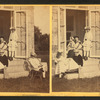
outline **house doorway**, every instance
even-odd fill
[[[28,45],[26,47],[26,44],[28,44],[28,35],[27,36],[26,33],[27,31],[27,35],[28,34],[26,25],[26,12],[22,11],[10,11],[0,10],[0,36],[3,36],[6,42],[8,43],[9,41],[9,37],[11,32],[10,27],[15,27],[16,30],[15,30],[18,36],[17,49],[16,47],[15,56],[17,58],[24,58],[28,57]]]
[[[63,56],[66,57],[66,48],[69,42],[70,36],[77,36],[75,35],[79,36],[80,41],[82,41],[83,43],[85,32],[84,27],[89,26],[90,26],[89,13],[89,11],[87,10],[82,10],[72,9],[68,9],[60,7],[59,6],[58,15],[58,20],[59,18],[58,23],[58,50],[61,50],[63,52]]]
[[[0,11],[0,36],[3,36],[6,42],[8,43],[9,39],[10,32],[11,20],[11,12],[9,11]]]
[[[68,45],[70,37],[71,36],[79,36],[79,38],[81,41],[82,43],[83,41],[85,33],[84,28],[86,25],[87,27],[87,18],[86,20],[87,16],[86,18],[87,14],[87,11],[81,10],[68,10],[67,8],[66,13],[66,37],[67,45]]]

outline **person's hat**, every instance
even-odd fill
[[[87,30],[90,30],[90,27],[88,26],[83,29]]]
[[[59,53],[62,53],[64,51],[62,50],[58,50]]]
[[[37,54],[35,53],[31,53],[31,57],[37,57]]]
[[[10,30],[15,30],[15,27],[10,27]]]

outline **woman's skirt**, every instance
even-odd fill
[[[79,67],[79,66],[72,58],[68,58],[64,61],[57,62],[59,63],[56,65],[55,74],[59,74],[64,73],[71,70],[78,69]]]
[[[2,64],[7,66],[8,68],[8,58],[5,54],[4,56],[0,56],[0,61]]]
[[[83,60],[81,55],[77,55],[79,56],[74,56],[73,59],[77,64],[83,66]]]

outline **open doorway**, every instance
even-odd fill
[[[84,33],[85,35],[84,27],[88,25],[85,24],[87,24],[86,17],[87,11],[81,10],[68,10],[67,8],[66,13],[66,35],[67,45],[68,45],[70,37],[71,36],[77,36],[75,35],[79,36],[79,38],[83,43]]]
[[[10,32],[10,28],[11,24],[10,26],[11,22],[11,12],[9,11],[0,11],[0,36],[3,36],[6,42],[8,43],[9,39]]]

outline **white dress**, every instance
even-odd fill
[[[91,41],[88,40],[84,42],[83,45],[83,50],[86,51],[90,51],[90,50],[92,46],[92,45]]]
[[[71,70],[79,68],[79,66],[72,58],[68,58],[60,57],[60,58],[55,60],[56,64],[57,63],[55,71],[55,74],[59,74],[67,72],[69,70]]]
[[[17,46],[17,43],[14,41],[9,41],[8,45],[9,49],[9,51],[15,51]]]
[[[10,34],[9,40],[9,42],[11,38],[13,41],[17,41],[18,40],[18,36],[16,32],[14,32]]]
[[[91,41],[93,40],[93,38],[91,30],[90,31],[85,33],[84,40],[87,39]]]

